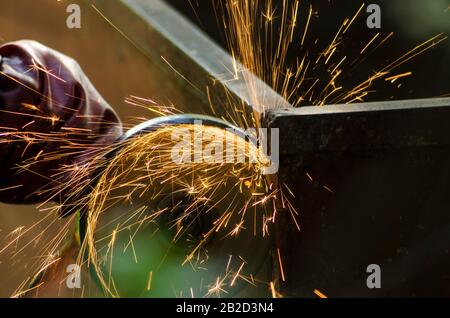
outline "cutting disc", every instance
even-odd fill
[[[81,231],[86,255],[93,275],[108,295],[124,297],[259,297],[268,296],[272,261],[270,253],[271,241],[268,228],[272,211],[268,193],[269,186],[260,172],[262,165],[256,145],[240,130],[220,121],[206,117],[181,115],[148,122],[135,129],[124,138],[122,147],[112,154],[109,162],[99,178],[90,196],[91,200],[81,222]],[[181,162],[174,160],[173,150],[180,142],[174,135],[180,136],[180,131],[191,136],[193,143],[198,140],[200,130],[203,138],[208,135],[208,144],[200,149],[203,158],[194,152],[189,160]],[[236,149],[246,149],[244,157],[239,160],[222,162],[214,151],[207,152],[206,148],[218,150],[221,143],[227,150],[232,144]],[[193,118],[203,119],[201,127],[193,123]]]

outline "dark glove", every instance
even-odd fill
[[[34,203],[51,199],[55,201],[63,200],[68,190],[64,183],[71,177],[60,173],[64,168],[79,162],[88,160],[95,147],[105,146],[115,141],[123,133],[120,120],[114,111],[100,95],[74,60],[36,42],[26,40],[6,44],[0,47],[0,201],[11,203]]]

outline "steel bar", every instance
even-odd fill
[[[161,72],[175,73],[176,79],[185,93],[202,98],[204,105],[203,112],[211,114],[208,98],[206,91],[208,89],[216,111],[220,114],[222,108],[226,114],[226,104],[230,94],[239,103],[246,105],[247,110],[258,114],[267,109],[273,109],[292,108],[289,104],[279,95],[261,80],[252,74],[238,63],[224,50],[184,17],[167,4],[159,0],[120,0],[112,6],[110,1],[102,0],[94,0],[94,5],[106,18],[144,54],[161,65]],[[249,80],[256,89],[249,90],[247,86]],[[258,100],[258,105],[251,101]],[[259,96],[251,96],[255,93]],[[122,7],[118,10],[117,6]]]
[[[285,154],[323,152],[340,152],[348,150],[359,151],[370,151],[384,149],[397,149],[413,147],[450,145],[450,137],[448,130],[450,119],[450,98],[435,98],[431,99],[364,103],[348,105],[331,105],[323,107],[303,107],[298,109],[270,111],[266,118],[268,126],[280,128],[280,153]]]

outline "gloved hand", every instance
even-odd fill
[[[95,146],[111,144],[123,133],[120,120],[114,111],[100,95],[74,60],[34,41],[24,40],[0,45],[0,201],[10,203],[33,203],[51,199],[55,201],[62,200],[68,189],[64,188],[64,183],[70,176],[61,175],[60,169],[81,161],[86,162]],[[24,169],[22,164],[33,162]]]

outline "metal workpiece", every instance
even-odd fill
[[[163,1],[159,0],[121,0],[113,5],[108,0],[94,0],[93,4],[134,46],[160,66],[162,72],[173,74],[175,80],[180,84],[180,88],[187,94],[195,96],[203,101],[202,109],[204,113],[227,118],[227,109],[231,104],[244,105],[248,112],[259,114],[269,109],[291,108],[288,102],[261,80],[237,62],[223,49],[183,16]],[[252,90],[247,86],[251,82]],[[124,7],[118,11],[117,6]],[[214,110],[210,109],[213,103]]]
[[[292,297],[313,297],[312,289],[326,290],[335,297],[436,297],[448,294],[448,276],[450,243],[448,208],[450,204],[450,141],[448,131],[450,115],[450,98],[435,98],[420,100],[396,101],[304,108],[270,112],[266,118],[267,125],[280,129],[280,169],[278,175],[278,182],[288,184],[295,195],[294,204],[301,212],[301,232],[297,231],[289,215],[279,218],[277,225],[277,241],[284,257],[286,281],[281,283],[281,292]],[[373,263],[382,269],[382,288],[369,288],[367,284],[367,269]]]
[[[268,111],[265,117],[265,125],[280,129],[280,169],[278,175],[279,182],[288,184],[296,195],[294,205],[300,209],[302,230],[298,233],[289,216],[281,217],[277,225],[277,241],[285,259],[287,280],[281,284],[282,293],[294,297],[312,297],[311,289],[318,288],[338,297],[411,296],[436,296],[445,294],[450,236],[448,230],[450,222],[446,207],[450,206],[450,165],[450,138],[447,130],[450,117],[450,97],[418,100],[392,101]],[[366,267],[377,263],[383,270],[383,289],[369,289],[366,284]],[[436,269],[431,272],[423,273],[432,266]]]
[[[361,152],[357,151],[300,153],[280,156],[279,182],[288,184],[296,197],[292,203],[298,208],[300,215],[301,232],[297,230],[288,214],[279,218],[277,224],[278,244],[284,259],[286,281],[282,283],[281,292],[292,297],[314,297],[312,290],[327,290],[328,297],[441,297],[449,294],[448,285],[450,258],[450,218],[447,210],[450,205],[450,146],[434,146],[430,147],[389,148]],[[366,281],[368,277],[367,269],[370,264],[380,265],[382,289],[370,289]]]
[[[276,110],[268,112],[265,117],[265,126],[280,128],[280,153],[288,155],[303,153],[327,152],[332,153],[347,151],[369,151],[385,149],[397,149],[413,147],[436,146],[450,145],[450,137],[448,130],[450,119],[450,98],[429,98],[431,99],[359,103],[361,104],[303,107],[296,109]]]

